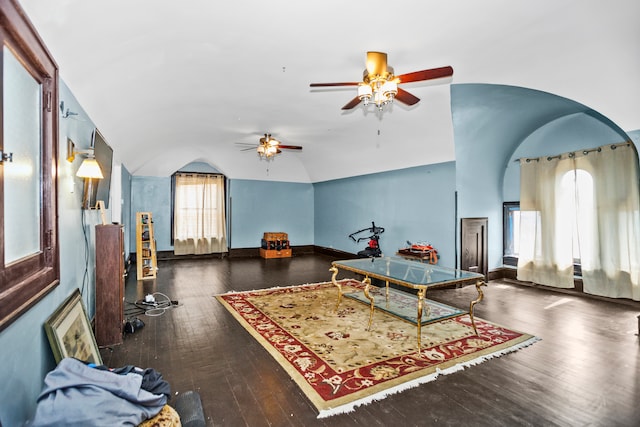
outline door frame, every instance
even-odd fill
[[[488,217],[474,217],[472,218],[461,218],[460,239],[460,269],[464,269],[463,260],[464,258],[465,242],[464,238],[466,229],[480,225],[482,226],[482,258],[480,268],[478,272],[486,276],[488,275]]]

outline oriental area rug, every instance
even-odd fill
[[[288,373],[319,411],[318,418],[351,411],[356,407],[435,379],[438,375],[451,373],[527,346],[537,341],[537,337],[509,329],[475,317],[479,337],[474,334],[469,315],[452,307],[426,300],[425,311],[439,319],[422,319],[422,348],[418,353],[415,318],[406,320],[381,309],[375,309],[371,330],[367,330],[370,308],[357,295],[363,292],[363,283],[348,279],[341,282],[345,295],[336,311],[338,289],[330,282],[243,292],[233,292],[215,296],[242,325]],[[392,292],[389,299],[400,298],[415,297],[404,292]],[[408,305],[407,300],[395,301],[401,306]],[[375,295],[376,303],[385,296]]]

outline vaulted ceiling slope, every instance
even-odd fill
[[[233,2],[146,0],[24,0],[20,2],[60,66],[61,77],[115,150],[116,157],[133,175],[166,176],[193,160],[207,162],[231,178],[315,182],[382,171],[455,160],[450,84],[485,83],[525,87],[571,99],[603,114],[625,130],[640,129],[640,25],[640,3],[636,0],[609,2],[573,0],[544,0],[533,2],[459,0],[454,2],[423,0],[397,2],[325,0],[321,2],[237,0]],[[362,77],[367,51],[383,51],[397,74],[449,65],[454,68],[453,78],[402,86],[422,100],[411,108],[397,102],[382,114],[359,107],[345,112],[339,109],[356,95],[356,88],[311,89],[309,83],[357,81]],[[304,146],[302,152],[285,152],[268,164],[252,152],[242,151],[236,143],[255,143],[267,131],[287,144]],[[526,112],[526,98],[520,106]]]

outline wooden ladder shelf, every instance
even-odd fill
[[[152,215],[150,212],[136,212],[136,247],[137,257],[136,261],[137,269],[137,280],[153,279],[156,278],[157,269],[156,246],[154,235]]]

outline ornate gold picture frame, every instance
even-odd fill
[[[89,321],[84,306],[79,290],[75,289],[74,291],[45,322],[45,330],[57,364],[64,358],[72,357],[88,363],[102,364],[101,356]]]

